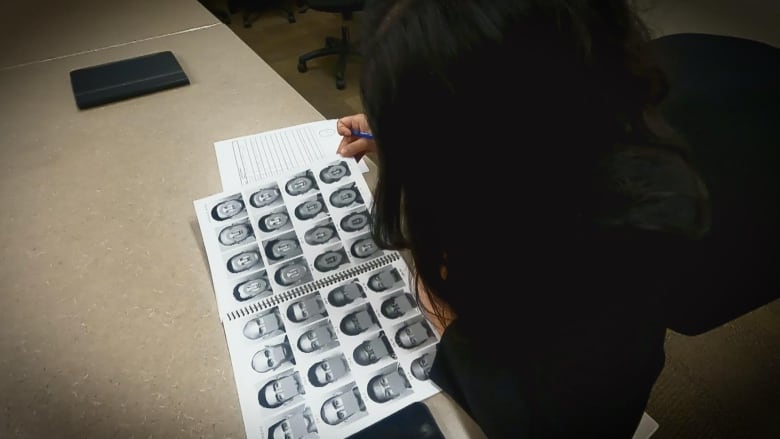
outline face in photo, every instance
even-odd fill
[[[408,392],[411,388],[410,384],[400,368],[372,377],[369,381],[367,388],[367,393],[372,400],[379,403],[384,403],[396,398],[402,394]]]
[[[258,401],[261,406],[268,408],[277,408],[299,396],[301,396],[305,393],[303,385],[297,372],[278,377],[265,384],[258,392]]]
[[[329,184],[337,182],[345,177],[350,176],[350,171],[349,167],[345,161],[341,161],[334,164],[329,165],[322,169],[319,174],[320,180],[324,182]]]
[[[227,268],[230,273],[241,273],[256,268],[263,268],[263,263],[260,254],[257,250],[248,250],[235,255],[230,258],[227,263]]]
[[[343,248],[334,249],[328,250],[315,257],[314,266],[318,271],[323,272],[332,271],[349,262],[349,260]]]
[[[212,218],[218,221],[222,221],[239,216],[245,212],[245,206],[243,200],[238,196],[233,198],[222,201],[217,204],[212,208],[211,213]]]
[[[411,373],[415,378],[421,381],[428,380],[435,356],[435,353],[429,352],[413,360],[410,365]]]
[[[327,209],[321,195],[317,195],[316,197],[303,202],[296,206],[294,210],[295,216],[300,220],[304,221],[324,216],[327,214]]]
[[[261,218],[258,221],[258,228],[264,232],[267,233],[279,232],[291,229],[293,226],[288,213],[285,209],[280,209],[259,217]]]
[[[397,344],[402,347],[407,349],[411,349],[421,345],[434,337],[433,333],[424,321],[419,321],[404,326],[397,331],[395,338]]]
[[[329,200],[331,205],[338,208],[343,208],[359,204],[363,204],[363,200],[356,185],[352,184],[338,189],[330,195]]]
[[[338,307],[342,307],[352,303],[357,299],[366,297],[362,286],[356,282],[350,282],[350,283],[336,287],[328,293],[328,302],[332,305]]]
[[[303,352],[310,353],[317,351],[323,351],[338,345],[336,333],[330,325],[329,323],[324,325],[319,325],[311,329],[304,332],[299,338],[297,344],[298,348]]]
[[[281,365],[295,364],[293,352],[286,338],[283,343],[266,346],[254,354],[251,364],[253,369],[258,372],[263,373],[278,369]]]
[[[284,326],[281,317],[279,316],[278,309],[274,307],[271,311],[250,320],[244,325],[243,332],[244,336],[250,340],[254,340],[275,335],[284,332]]]
[[[398,269],[392,267],[390,268],[386,268],[371,275],[367,282],[370,289],[376,292],[381,292],[389,290],[402,284],[403,279]]]
[[[234,287],[233,292],[234,297],[239,301],[246,301],[258,297],[264,297],[273,293],[265,271],[263,271],[248,280],[241,282]]]
[[[358,365],[365,366],[374,364],[383,359],[389,357],[396,358],[389,341],[383,332],[380,332],[377,336],[368,339],[364,341],[353,350],[353,358]]]
[[[320,318],[326,316],[327,313],[325,305],[319,294],[314,294],[308,296],[293,303],[287,308],[287,315],[288,319],[296,323],[302,323]]]
[[[395,319],[404,316],[409,311],[416,308],[416,301],[410,293],[405,293],[401,294],[395,295],[383,301],[381,305],[381,314],[390,319]]]
[[[292,196],[297,196],[305,194],[318,188],[318,187],[310,170],[305,173],[300,174],[288,180],[285,186],[285,191]]]
[[[250,196],[250,204],[256,208],[261,208],[273,205],[281,202],[281,193],[278,187],[274,186],[272,187],[259,189]]]
[[[349,232],[356,232],[364,229],[369,226],[370,222],[370,216],[367,210],[360,210],[349,214],[342,218],[339,224],[344,231]]]
[[[343,355],[338,355],[336,356],[330,357],[313,364],[309,369],[308,373],[309,381],[315,386],[322,387],[334,382],[347,375],[350,369],[346,359]]]
[[[350,247],[351,254],[356,258],[365,259],[373,257],[381,253],[381,250],[376,244],[371,237],[365,237],[354,241]]]
[[[218,235],[218,239],[221,244],[225,246],[231,246],[245,242],[250,238],[254,237],[254,233],[252,228],[249,223],[239,223],[223,228]]]
[[[329,222],[328,223],[317,225],[308,230],[304,234],[304,239],[307,244],[313,246],[319,245],[338,240],[339,238],[335,226]]]
[[[357,388],[353,389],[332,397],[326,400],[321,409],[321,418],[327,423],[331,425],[336,425],[344,422],[361,412],[367,410],[364,404]]]
[[[278,269],[274,275],[275,282],[281,286],[288,287],[301,284],[306,282],[312,280],[311,272],[304,258],[299,258],[285,263]]]
[[[317,429],[315,419],[308,410],[298,412],[286,415],[285,418],[271,426],[268,431],[268,439],[293,439],[316,438]]]

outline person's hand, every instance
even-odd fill
[[[367,120],[364,114],[361,113],[340,118],[337,122],[337,132],[343,136],[337,150],[338,154],[345,157],[355,157],[356,160],[360,160],[366,152],[376,152],[376,145],[373,139],[368,139],[352,135],[352,130],[371,133]]]

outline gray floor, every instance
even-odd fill
[[[669,332],[667,340],[667,364],[652,394],[647,411],[660,425],[653,439],[738,439],[780,439],[780,302],[776,302],[701,336],[687,337]],[[297,72],[297,56],[323,45],[325,35],[339,35],[340,18],[336,15],[312,11],[296,14],[297,22],[290,24],[282,10],[269,7],[258,11],[251,28],[243,28],[240,13],[233,14],[231,28],[328,119],[361,111],[357,81],[360,65],[359,59],[352,59],[346,77],[346,90],[336,90],[334,77],[335,59],[330,57],[310,62],[308,73]],[[780,47],[780,1],[770,0],[643,0],[640,9],[655,36],[683,32],[715,33],[751,38]],[[357,36],[358,22],[354,22],[353,34]]]

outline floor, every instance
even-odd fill
[[[667,340],[667,359],[666,366],[651,396],[647,411],[660,425],[653,439],[738,438],[763,439],[780,438],[780,303],[776,302],[701,336],[687,337],[669,332]],[[286,13],[281,7],[267,6],[255,11],[251,27],[243,27],[240,11],[230,15],[230,28],[327,118],[335,118],[361,111],[358,85],[359,59],[351,60],[346,75],[346,89],[338,90],[335,85],[335,57],[326,57],[309,63],[307,73],[297,72],[297,61],[300,54],[324,45],[324,35],[339,35],[341,20],[338,15],[313,11],[295,12],[295,23],[288,22]],[[656,36],[680,32],[719,33],[756,39],[780,47],[780,3],[767,0],[743,0],[739,2],[724,0],[640,0],[642,13]],[[359,15],[352,24],[353,35],[359,39]]]

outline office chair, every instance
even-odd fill
[[[650,42],[655,57],[669,80],[669,93],[658,109],[685,139],[706,182],[712,209],[712,222],[709,236],[698,244],[709,250],[701,252],[706,258],[686,268],[691,274],[700,269],[703,275],[693,278],[691,288],[701,292],[701,300],[695,304],[699,309],[699,321],[686,320],[691,324],[685,335],[701,333],[747,313],[780,297],[780,279],[777,275],[778,234],[780,189],[780,80],[780,48],[755,40],[733,36],[695,33],[665,35]],[[729,275],[711,275],[725,270]]]
[[[346,84],[344,77],[347,59],[351,55],[359,55],[359,51],[356,45],[350,40],[349,33],[349,24],[352,19],[354,13],[363,9],[364,5],[364,0],[308,0],[306,3],[306,9],[324,12],[338,13],[342,15],[341,38],[329,37],[325,38],[325,47],[314,50],[304,54],[299,57],[298,66],[298,71],[304,74],[308,69],[306,63],[312,59],[328,55],[338,55],[339,57],[336,73],[336,87],[339,89],[344,89]]]
[[[228,1],[231,12],[240,9],[242,12],[242,20],[244,28],[250,28],[255,20],[255,14],[259,5],[258,2],[250,0],[230,0]],[[296,19],[294,11],[287,1],[284,1],[283,9],[286,14],[289,23],[295,23]]]

